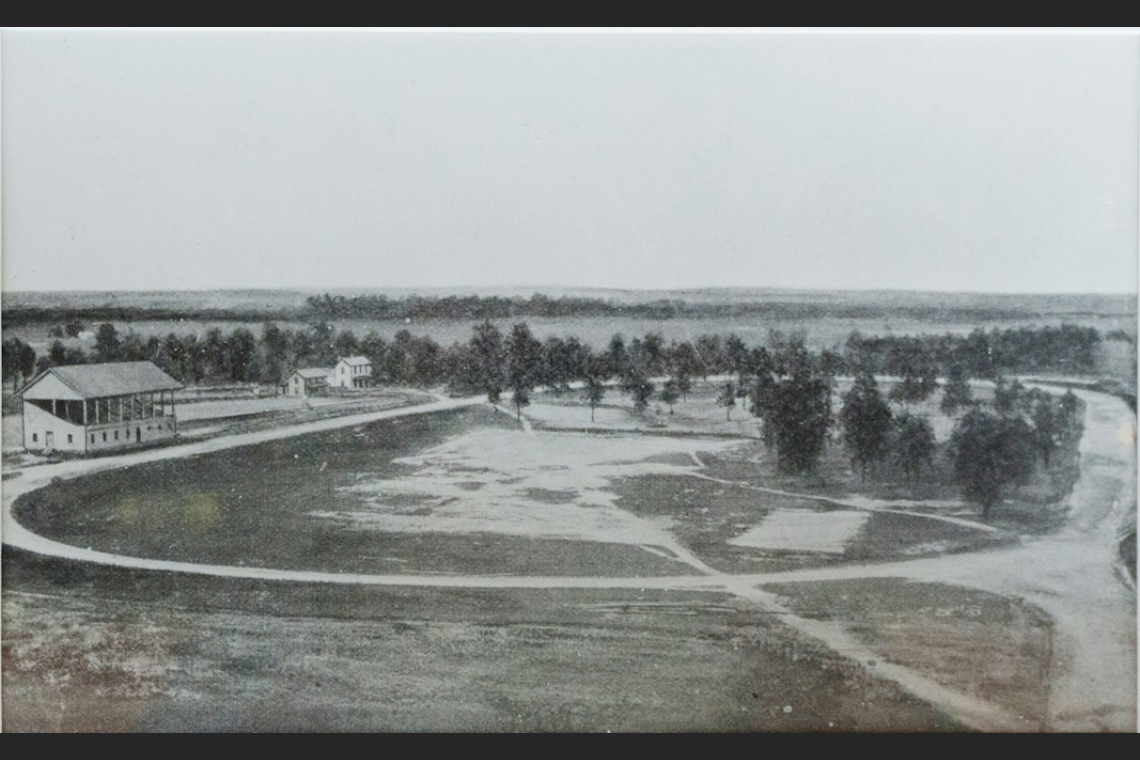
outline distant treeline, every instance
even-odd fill
[[[74,322],[125,322],[158,321],[177,322],[182,320],[203,321],[225,321],[258,323],[275,320],[283,321],[304,319],[305,309],[186,309],[108,306],[77,308],[53,308],[16,306],[3,309],[3,319],[7,327]]]
[[[574,297],[552,298],[538,293],[526,298],[462,296],[388,298],[382,295],[354,296],[310,296],[304,305],[293,308],[264,308],[234,309],[195,308],[187,309],[110,306],[76,308],[10,307],[3,311],[4,321],[11,326],[64,322],[72,320],[91,322],[169,321],[187,320],[244,322],[342,320],[379,321],[445,319],[463,320],[589,317],[626,317],[659,320],[678,318],[766,318],[774,320],[804,320],[822,318],[857,319],[890,316],[920,320],[993,321],[1034,317],[1038,314],[1019,309],[979,307],[832,303],[825,301],[773,301],[697,303],[668,299],[622,304],[596,298]]]
[[[1003,374],[1040,373],[1091,374],[1096,372],[1101,337],[1095,328],[1063,325],[1058,327],[996,329],[986,332],[978,328],[966,336],[940,335],[892,337],[864,337],[854,332],[847,341],[847,359],[860,368],[880,374],[902,376],[915,366],[928,365],[934,374],[946,377],[954,367],[970,376],[991,379]]]
[[[596,298],[574,297],[553,298],[537,293],[528,298],[464,296],[388,298],[382,295],[353,297],[325,295],[307,298],[307,311],[310,316],[327,319],[391,320],[444,319],[476,320],[533,317],[613,317],[620,316],[660,320],[686,318],[763,317],[784,319],[837,318],[863,318],[880,316],[887,312],[894,315],[919,319],[945,318],[949,314],[955,318],[984,321],[1027,317],[1024,311],[992,308],[944,308],[915,305],[883,307],[877,305],[837,304],[822,302],[782,301],[707,303],[691,303],[679,300],[665,299],[635,303],[617,303]]]

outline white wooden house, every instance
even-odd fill
[[[332,370],[325,368],[306,368],[295,370],[293,374],[288,377],[282,387],[284,395],[302,397],[325,394],[329,387]]]
[[[333,387],[346,388],[364,388],[373,386],[372,364],[371,360],[363,356],[342,357],[333,368],[330,383]]]

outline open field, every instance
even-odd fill
[[[477,591],[366,589],[180,578],[147,573],[129,574],[39,560],[5,549],[4,714],[7,731],[138,730],[150,731],[399,730],[554,731],[890,731],[963,730],[959,723],[784,627],[779,621],[725,595],[645,591]]]
[[[237,456],[222,452],[98,474],[41,488],[20,500],[15,514],[24,526],[44,537],[115,554],[222,565],[362,573],[450,573],[633,576],[684,573],[686,551],[719,570],[738,572],[771,571],[847,561],[875,561],[993,545],[1009,539],[1005,535],[919,516],[854,510],[839,501],[800,498],[756,489],[789,485],[770,470],[771,454],[753,439],[740,437],[755,422],[724,420],[704,386],[668,420],[670,435],[641,435],[644,419],[625,411],[631,430],[622,422],[602,435],[570,429],[523,429],[513,417],[485,407],[375,423],[243,448]],[[840,470],[825,496],[855,487],[844,453],[832,451],[826,471]],[[549,425],[559,407],[540,402],[527,409]],[[838,525],[847,526],[820,543],[821,532]]]
[[[187,456],[156,451],[131,468],[113,467],[32,490],[14,504],[20,524],[41,536],[114,555],[214,564],[220,573],[212,577],[45,558],[4,547],[4,694],[9,730],[96,728],[102,730],[476,729],[483,730],[961,730],[968,727],[1050,729],[1059,718],[1043,696],[1058,676],[1052,645],[1054,618],[1013,594],[943,585],[983,557],[994,563],[1006,550],[1042,556],[1045,545],[976,521],[977,515],[951,498],[885,503],[879,495],[860,495],[845,456],[833,446],[822,478],[777,478],[751,420],[738,409],[729,422],[704,384],[675,409],[634,416],[619,393],[607,394],[608,416],[589,427],[587,409],[572,397],[539,394],[524,424],[485,405],[359,424]],[[226,567],[325,572],[319,580],[225,577]],[[896,586],[882,575],[913,566],[925,585]],[[1022,565],[1011,560],[980,576],[990,585]],[[372,574],[345,586],[335,579],[348,572]],[[1076,616],[1062,605],[1066,636]],[[1104,724],[1128,723],[1126,707]],[[997,657],[999,669],[977,661]]]
[[[812,619],[845,621],[853,633],[889,661],[908,666],[954,689],[995,703],[1040,729],[1045,727],[1047,715],[1048,669],[1052,646],[1051,622],[1041,611],[1019,600],[946,585],[916,583],[890,579],[765,586],[766,590],[785,596],[793,610]]]

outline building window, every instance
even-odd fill
[[[105,432],[102,433],[102,438],[103,442],[106,442],[107,440],[107,433]]]
[[[114,438],[116,441],[119,440],[119,431],[115,430],[117,431],[114,431]]]
[[[69,445],[71,443],[73,443],[73,434],[68,434],[67,437]]]
[[[34,442],[38,442],[38,434],[34,433],[32,435],[32,441]]]
[[[95,434],[91,434],[90,439],[91,444],[95,443]]]

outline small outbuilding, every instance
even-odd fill
[[[90,453],[141,446],[174,437],[178,432],[174,393],[184,386],[150,362],[142,361],[51,367],[40,373],[16,392],[21,402],[24,448],[30,451]]]

